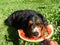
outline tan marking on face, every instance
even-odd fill
[[[29,23],[30,25],[33,24],[32,20],[30,20]]]
[[[42,27],[38,26],[36,27],[39,29],[38,32],[41,33]]]
[[[37,31],[42,35],[40,36],[44,35],[45,31],[45,28],[43,27],[37,26],[39,30]]]
[[[36,21],[37,25],[40,21],[38,18]]]

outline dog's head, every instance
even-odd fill
[[[45,22],[43,18],[42,15],[39,16],[37,15],[37,16],[33,15],[28,17],[27,19],[28,21],[27,21],[27,24],[28,26],[27,26],[27,32],[32,35],[33,37],[38,37],[41,36],[44,32],[43,32],[45,29],[44,28],[46,23],[46,21]],[[43,30],[43,31],[42,31]]]
[[[22,29],[26,32],[25,33],[29,34],[28,33],[32,35],[33,36],[37,36],[35,37],[41,36],[41,32],[43,28],[43,27],[47,25],[47,22],[44,17],[40,14],[35,12],[36,11],[28,10],[24,10],[20,11],[17,11],[13,13],[6,19],[7,23],[9,23],[9,25],[13,26],[13,27],[18,29]]]

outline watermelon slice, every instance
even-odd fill
[[[42,35],[44,36],[38,37],[36,37],[32,38],[34,37],[30,38],[26,37],[24,31],[21,29],[18,30],[18,33],[20,37],[21,38],[26,41],[33,42],[39,42],[44,40],[45,39],[50,38],[53,34],[53,26],[52,25],[48,25],[46,28],[47,30],[48,36]]]

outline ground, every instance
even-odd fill
[[[56,25],[54,27],[54,31],[55,31],[51,39],[56,40],[59,44],[60,45],[60,37],[59,32],[60,34],[60,29],[57,27],[60,25],[59,20],[60,22],[60,0],[0,0],[0,45],[40,45],[40,42],[34,43],[28,42],[21,39],[19,39],[18,35],[16,34],[19,34],[15,31],[16,30],[11,27],[9,27],[4,24],[4,20],[13,12],[17,10],[22,10],[26,9],[30,10],[34,10],[42,14],[43,14],[43,15],[47,20],[49,24]]]

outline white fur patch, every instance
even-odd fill
[[[33,32],[37,32],[38,30],[38,28],[36,27],[31,31]]]

